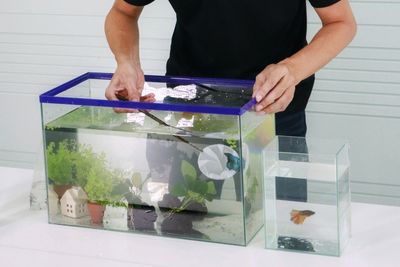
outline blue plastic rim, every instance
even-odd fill
[[[126,101],[121,101],[97,99],[79,98],[57,96],[59,94],[66,91],[83,82],[91,79],[104,80],[111,80],[113,73],[108,73],[88,72],[59,86],[40,95],[40,103],[76,105],[106,107],[132,109],[158,110],[184,112],[205,113],[227,115],[241,115],[250,109],[256,104],[256,100],[252,99],[241,107],[230,107],[220,106],[200,105],[180,104],[158,103],[153,103]],[[167,76],[145,75],[145,81],[149,82],[174,83],[183,85],[192,84],[205,84],[241,87],[241,89],[247,89],[251,90],[255,81],[247,80],[215,79],[216,78],[200,78],[178,77]]]

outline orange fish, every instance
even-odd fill
[[[316,213],[310,210],[295,210],[293,209],[290,214],[291,216],[291,221],[296,224],[303,224],[305,219],[315,214]]]

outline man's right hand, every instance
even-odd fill
[[[142,96],[142,92],[144,84],[144,76],[143,72],[140,67],[134,66],[130,64],[120,64],[117,68],[105,93],[106,98],[109,100],[117,100],[150,102],[154,102],[155,98],[154,94],[149,94],[145,96]],[[115,108],[114,110],[119,113],[123,113],[136,112],[136,110],[119,108]]]
[[[123,0],[116,0],[114,4],[106,18],[105,25],[105,31],[108,42],[117,62],[117,68],[113,77],[105,93],[106,98],[110,100],[139,101],[150,102],[154,102],[155,98],[153,94],[141,97],[144,83],[144,75],[140,66],[139,51],[139,37],[138,20],[143,8],[142,6],[135,6],[128,3]],[[134,112],[136,110],[116,108],[115,112]]]

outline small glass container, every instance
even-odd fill
[[[350,203],[349,170],[350,165],[348,153],[349,146],[346,142],[339,140],[329,140],[309,138],[277,136],[269,144],[265,150],[265,163],[264,192],[266,248],[319,254],[336,256],[340,256],[350,237]]]

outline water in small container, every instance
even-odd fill
[[[293,137],[277,137],[266,150],[265,189],[266,248],[339,256],[350,237],[350,203],[349,180],[349,164],[347,156],[347,145],[343,143],[324,140],[317,140]]]

